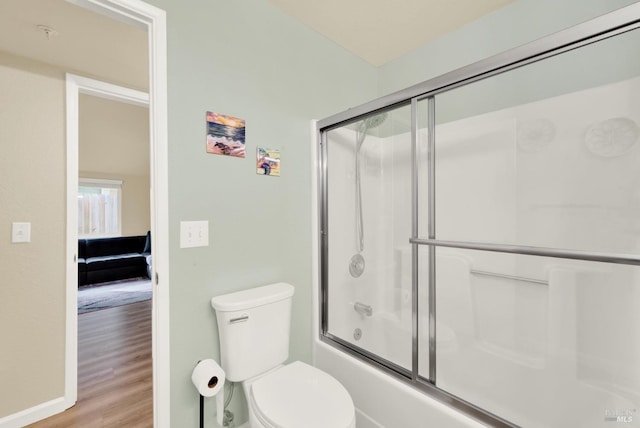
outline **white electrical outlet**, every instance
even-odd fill
[[[26,243],[30,242],[31,223],[25,222],[13,222],[12,225],[12,243]]]
[[[208,246],[209,244],[209,240],[208,221],[182,221],[180,224],[180,248],[186,248]]]

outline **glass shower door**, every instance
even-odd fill
[[[625,426],[640,426],[636,413],[640,400],[640,329],[637,298],[640,294],[640,270],[628,256],[640,253],[640,78],[640,32],[636,30],[436,95],[435,194],[436,240],[458,243],[457,249],[445,246],[436,248],[437,387],[523,427],[603,427],[621,415]],[[557,254],[554,258],[523,252],[535,249],[539,255]]]
[[[411,233],[411,122],[410,105],[374,114],[328,131],[324,145],[327,172],[325,190],[328,209],[325,230],[328,252],[324,267],[328,281],[325,326],[325,333],[355,347],[360,352],[396,366],[400,370],[412,370],[412,255],[409,240]]]

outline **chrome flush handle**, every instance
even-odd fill
[[[233,318],[229,320],[229,324],[232,324],[242,322],[246,322],[249,318],[249,316],[248,315],[244,315],[236,318]]]

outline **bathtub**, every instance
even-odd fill
[[[640,415],[636,414],[638,405],[622,395],[603,387],[585,382],[566,381],[552,376],[515,358],[496,358],[495,350],[480,344],[470,352],[458,353],[452,348],[450,365],[467,368],[471,375],[451,376],[440,385],[445,390],[462,390],[483,391],[502,406],[496,413],[507,419],[518,420],[523,427],[557,427],[610,428],[613,422],[624,423],[625,427],[640,427]],[[419,428],[432,427],[445,428],[480,427],[487,426],[427,395],[423,392],[389,375],[381,370],[317,339],[313,343],[314,365],[335,377],[346,387],[354,401],[358,428]],[[494,385],[496,379],[483,373],[501,373],[513,389],[505,388],[494,390],[488,385]],[[541,396],[533,392],[539,389],[541,381],[548,385],[548,394]],[[528,403],[537,409],[525,416]],[[471,397],[475,402],[483,401],[481,397]],[[380,326],[386,323],[385,318],[379,318]],[[374,319],[370,327],[378,324]],[[562,401],[562,406],[558,406],[558,400]],[[403,361],[401,356],[396,361]]]
[[[316,339],[314,346],[314,365],[330,374],[340,381],[350,393],[356,408],[356,424],[358,428],[423,428],[427,427],[450,428],[475,428],[485,426],[426,395],[422,392],[351,356],[332,347]]]
[[[553,427],[610,428],[613,422],[624,423],[625,427],[640,427],[640,416],[635,413],[639,405],[628,398],[635,394],[619,394],[609,388],[584,381],[576,381],[574,376],[577,366],[560,367],[550,372],[548,365],[559,363],[547,361],[540,367],[515,355],[502,352],[480,341],[471,344],[451,331],[443,342],[439,341],[439,370],[450,374],[439,382],[439,387],[452,393],[469,394],[474,391],[481,395],[463,397],[472,402],[481,403],[485,400],[494,406],[493,411],[505,419],[517,421],[522,427]],[[346,387],[354,400],[358,428],[415,428],[436,427],[440,428],[481,427],[485,425],[429,396],[425,393],[373,366],[316,338],[313,345],[314,365],[335,377]],[[410,332],[392,326],[394,315],[382,313],[363,320],[361,338],[354,343],[404,367],[410,367],[410,355],[406,351],[406,344],[411,342]],[[395,334],[368,334],[372,331],[381,332],[389,331]],[[349,332],[345,330],[340,336],[349,338]],[[428,361],[420,359],[420,367]],[[530,390],[521,386],[531,384]],[[542,390],[547,390],[546,394],[537,394]],[[501,376],[487,375],[500,372]],[[394,356],[393,349],[401,351]],[[465,352],[459,352],[460,347],[464,347]],[[372,343],[378,338],[380,343]]]

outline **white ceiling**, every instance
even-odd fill
[[[399,57],[438,37],[455,30],[491,12],[512,2],[514,0],[322,0],[269,0],[273,5],[375,66],[379,66]]]
[[[147,66],[147,37],[146,30],[117,21],[74,5],[64,0],[0,0],[0,50],[57,66],[67,71],[73,72],[141,90],[148,90]],[[54,28],[59,33],[47,39],[46,34],[37,28],[38,24]]]
[[[64,0],[0,0],[0,51],[53,65],[63,70],[132,88],[146,91],[148,87],[147,54],[147,30],[125,24],[74,5]],[[116,175],[149,175],[149,156],[148,148],[149,134],[148,109],[86,95],[80,95],[80,139],[79,168],[83,171]],[[59,32],[47,38],[45,33],[36,27],[43,24]]]
[[[65,0],[0,0],[0,50],[45,62],[73,71],[142,90],[148,89],[147,74],[147,35],[143,29],[128,25],[78,7]],[[375,66],[379,66],[403,55],[432,40],[467,24],[513,1],[509,0],[315,0],[267,0],[274,6]],[[59,33],[48,38],[36,25],[45,25],[53,28]]]

